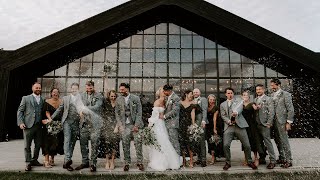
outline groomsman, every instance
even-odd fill
[[[272,98],[268,97],[265,93],[265,89],[263,85],[262,84],[258,84],[257,86],[256,84],[256,92],[257,96],[254,101],[253,107],[255,110],[256,119],[258,126],[257,124],[258,131],[263,138],[264,144],[266,145],[269,155],[270,159],[270,163],[267,166],[268,169],[272,169],[275,167],[276,163],[275,154],[273,146],[271,140],[270,131],[270,127],[273,126],[274,122],[274,104]]]
[[[224,167],[223,168],[224,170],[228,170],[231,166],[231,156],[230,149],[231,143],[235,136],[240,140],[242,144],[244,149],[245,157],[247,158],[248,166],[252,168],[253,169],[257,169],[257,167],[252,161],[251,153],[251,149],[246,129],[248,125],[242,114],[243,107],[243,103],[237,101],[233,99],[234,97],[234,90],[231,88],[226,88],[225,90],[225,94],[227,98],[227,100],[223,102],[220,106],[220,108],[221,116],[225,123],[224,128],[223,141],[224,145],[224,151],[226,159],[226,163]]]
[[[270,81],[270,86],[273,92],[271,95],[273,99],[275,107],[275,124],[274,122],[275,130],[275,140],[280,155],[279,157],[279,161],[282,165],[280,167],[287,168],[292,166],[292,156],[287,131],[291,130],[291,124],[293,123],[294,119],[294,108],[293,106],[291,94],[281,89],[281,83],[279,79],[275,78]]]
[[[202,111],[196,115],[196,121],[197,125],[202,127],[204,131],[205,132],[205,128],[206,124],[209,124],[207,117],[208,102],[206,98],[202,97],[201,98],[201,93],[199,89],[197,88],[193,89],[194,103],[198,104],[200,107]],[[206,167],[206,150],[205,135],[206,133],[203,133],[200,140],[199,145],[200,145],[197,149],[198,159],[197,163],[199,164],[200,164],[200,162],[202,167]]]
[[[41,92],[41,85],[39,82],[35,82],[32,86],[33,93],[27,96],[23,96],[17,112],[17,125],[23,130],[24,142],[24,151],[26,166],[25,171],[31,171],[32,166],[42,166],[42,164],[38,162],[39,152],[40,151],[42,131],[41,128],[42,114],[44,99],[40,96]],[[35,145],[34,148],[33,157],[31,157],[31,144],[33,140]]]
[[[164,119],[165,120],[165,124],[168,131],[169,139],[171,143],[176,151],[178,155],[181,155],[180,149],[179,136],[178,132],[179,126],[180,103],[180,99],[178,95],[176,95],[173,91],[173,86],[168,84],[167,84],[163,86],[163,91],[166,96],[167,96],[165,108],[164,115],[160,115],[160,119]]]
[[[81,98],[84,106],[82,108],[80,112],[80,143],[82,158],[82,164],[75,169],[78,170],[89,167],[89,150],[88,146],[89,138],[91,141],[91,150],[90,171],[95,173],[96,168],[98,152],[99,140],[101,133],[101,129],[103,122],[101,115],[102,113],[103,98],[102,94],[96,92],[94,88],[94,81],[86,81],[86,92],[81,94]]]
[[[78,108],[81,103],[81,98],[79,92],[79,84],[77,83],[72,83],[71,88],[71,94],[67,96],[63,97],[63,102],[59,107],[53,114],[49,120],[51,121],[59,116],[63,113],[62,118],[61,120],[63,125],[64,139],[64,152],[65,156],[64,161],[63,168],[68,170],[69,171],[73,171],[73,167],[71,167],[72,162],[72,158],[75,144],[76,144],[77,137],[79,134],[79,128],[80,116],[77,108]]]
[[[130,85],[126,83],[121,83],[119,87],[119,91],[121,95],[116,99],[115,114],[117,122],[120,132],[122,135],[122,142],[125,162],[124,171],[129,171],[129,167],[131,163],[130,150],[130,143],[132,138],[134,139],[134,143],[136,151],[137,161],[137,165],[138,169],[142,171],[144,170],[143,161],[142,142],[140,138],[138,133],[140,129],[144,127],[142,119],[142,106],[139,97],[130,93]]]

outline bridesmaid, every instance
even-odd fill
[[[62,99],[60,99],[60,94],[59,89],[55,88],[52,88],[50,92],[50,98],[45,101],[43,108],[43,112],[48,119],[46,120],[41,120],[44,125],[42,129],[43,131],[42,150],[44,157],[44,164],[43,162],[44,167],[49,168],[50,168],[55,165],[54,162],[54,156],[58,154],[58,153],[62,155],[63,154],[63,140],[64,136],[63,135],[63,131],[59,132],[57,135],[53,135],[49,134],[47,128],[46,129],[46,124],[52,121],[51,116],[59,106],[62,102]]]

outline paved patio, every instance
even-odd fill
[[[231,147],[232,163],[232,167],[227,172],[230,173],[241,173],[264,172],[279,171],[284,172],[291,171],[289,172],[305,171],[320,170],[320,139],[312,138],[300,138],[298,139],[290,139],[293,156],[293,167],[286,169],[284,169],[278,166],[275,169],[271,170],[266,169],[266,165],[260,165],[257,171],[252,170],[246,166],[241,166],[244,159],[241,149],[241,142],[234,140]],[[0,171],[12,171],[17,172],[21,171],[24,172],[25,167],[23,149],[23,140],[12,140],[12,141],[0,143]],[[143,172],[139,171],[135,166],[130,167],[130,171],[125,173],[130,173],[134,174],[139,173],[158,173],[173,174],[177,173],[181,174],[188,173],[219,173],[226,172],[222,170],[224,163],[224,158],[220,158],[214,165],[209,165],[203,168],[198,166],[191,168],[184,168],[177,170],[158,172],[148,168]],[[92,174],[88,169],[70,172],[62,168],[63,160],[64,155],[58,155],[55,159],[56,166],[49,169],[42,167],[33,167],[32,171],[37,172],[63,173],[70,174],[74,173],[85,174]],[[104,159],[98,159],[97,171],[96,174],[124,174],[122,167],[123,167],[123,159],[121,158],[116,160],[116,168],[112,171],[104,169]],[[79,145],[79,141],[77,141],[73,159],[73,167],[78,166],[81,162],[81,157]],[[144,147],[145,168],[147,167],[148,159],[148,151],[147,147]],[[132,147],[131,153],[133,158],[133,164],[135,161],[135,151]],[[39,162],[43,162],[43,158],[40,154]],[[123,157],[123,153],[121,150],[121,157]],[[210,160],[210,156],[208,154],[208,161]],[[277,157],[278,153],[276,149]],[[134,147],[132,142],[132,146]]]

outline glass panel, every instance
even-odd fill
[[[169,38],[169,48],[180,48],[180,36],[176,35],[170,35]]]
[[[96,76],[104,76],[104,71],[103,73],[104,69],[104,63],[93,63],[93,74],[91,75]]]
[[[94,53],[94,57],[93,61],[96,62],[104,62],[105,53],[105,49],[100,49],[102,50],[99,50],[95,52]]]
[[[130,43],[131,37],[127,37],[129,38],[124,39],[119,42],[119,47],[121,48],[125,47],[123,48],[130,48]]]
[[[206,76],[209,77],[217,77],[217,67],[216,63],[207,63],[206,66]]]
[[[193,90],[193,80],[191,79],[183,79],[181,83],[181,90],[182,92],[181,95],[184,91],[189,90]]]
[[[179,79],[169,79],[169,85],[170,83],[173,87],[173,91],[179,95],[181,90],[180,91],[181,80]]]
[[[241,64],[230,64],[231,72],[231,77],[241,77]]]
[[[255,90],[254,83],[253,84],[253,79],[242,79],[242,83],[241,81],[242,85],[242,88],[245,89]]]
[[[153,35],[145,35],[144,38],[144,48],[154,48],[155,46],[155,36]]]
[[[86,63],[82,62],[81,65],[80,69],[81,75],[82,76],[91,76],[92,74],[92,63]]]
[[[130,62],[130,49],[119,49],[119,62]]]
[[[72,62],[74,63],[69,63],[69,67],[68,74],[70,76],[80,76],[80,63],[76,62]]]
[[[159,34],[167,34],[167,24],[166,23],[162,23],[156,26],[156,33]]]
[[[169,24],[169,34],[180,34],[180,27],[174,24],[170,23]]]
[[[89,54],[81,58],[81,62],[92,62],[93,58],[93,54]]]
[[[144,63],[143,68],[143,76],[146,77],[154,77],[154,64],[152,63]]]
[[[204,50],[194,50],[193,53],[193,61],[196,62],[204,62]]]
[[[52,78],[42,78],[42,82],[41,86],[42,84],[41,90],[42,88],[42,92],[50,92],[50,91],[54,86],[54,79]]]
[[[241,56],[242,58],[242,63],[252,64],[250,63],[252,63],[251,59],[247,58],[248,57]]]
[[[167,64],[165,63],[157,63],[156,66],[156,77],[166,77],[167,75]]]
[[[144,29],[144,34],[155,34],[155,26],[153,26],[149,28],[145,30]]]
[[[190,36],[192,32],[182,27],[181,28],[181,34],[188,34],[189,35],[190,33]]]
[[[217,80],[215,79],[206,79],[206,97],[210,94],[218,95],[217,94]]]
[[[116,62],[117,60],[117,50],[115,49],[106,49],[106,62]]]
[[[159,88],[165,86],[163,85],[167,84],[167,80],[165,79],[155,79],[155,84],[156,82],[155,87],[155,91],[159,89]]]
[[[230,79],[219,79],[220,92],[222,92],[224,96],[223,96],[225,99],[225,92],[224,92],[226,88],[227,88],[231,86],[230,83]]]
[[[210,48],[210,50],[206,49],[205,52],[205,59],[206,63],[212,63],[217,61],[216,54],[216,50],[214,49],[211,50]]]
[[[240,54],[239,54],[235,52],[230,50],[230,62],[241,63],[241,61]]]
[[[103,92],[103,79],[101,78],[93,78],[92,81],[94,81],[94,87],[96,92]]]
[[[176,63],[169,63],[169,76],[172,77],[180,77],[180,64]]]
[[[157,35],[156,38],[156,48],[167,48],[167,36],[165,35]]]
[[[181,62],[192,62],[192,49],[182,49],[181,52]]]
[[[193,48],[204,48],[204,38],[201,36],[193,36]]]
[[[55,70],[55,76],[66,76],[66,67],[68,66],[64,65],[66,66],[63,66]]]
[[[184,36],[181,36],[181,48],[192,48],[192,36],[190,35],[191,36],[186,35],[182,35]]]
[[[235,90],[235,94],[240,95],[241,95],[242,90],[242,86],[241,79],[231,79],[231,87]]]
[[[218,49],[227,49],[227,48],[219,44],[218,45]]]
[[[170,49],[169,52],[169,62],[180,62],[180,50],[172,49]]]
[[[66,78],[55,78],[54,85],[54,87],[59,89],[61,93],[67,92],[66,91]]]
[[[187,63],[185,64],[181,64],[181,77],[192,77],[192,65],[191,63]]]
[[[130,64],[128,63],[119,63],[119,69],[118,76],[121,76],[119,77],[124,76],[129,76],[130,68]]]
[[[43,76],[54,76],[54,71],[52,71],[48,73]]]
[[[117,43],[115,43],[111,45],[106,48],[117,48]]]
[[[143,82],[143,92],[149,92],[153,94],[154,92],[154,79],[144,79]]]
[[[242,64],[242,77],[248,78],[249,77],[253,77],[253,65],[251,64]]]
[[[105,80],[104,87],[104,91],[107,92],[111,90],[117,90],[116,83],[116,79],[114,78],[105,78],[104,82]]]
[[[71,87],[72,83],[78,83],[79,84],[80,79],[78,78],[68,78],[67,81],[66,90],[67,88],[67,93],[71,93]]]
[[[204,77],[205,75],[205,64],[203,63],[196,63],[195,65],[194,63],[193,72],[194,77]]]
[[[267,78],[268,77],[277,77],[277,72],[271,69],[266,67]]]
[[[142,48],[142,37],[144,36],[140,35],[133,35],[132,38],[132,46],[130,47],[135,48]]]
[[[277,75],[278,73],[278,77],[286,77],[286,76],[278,72]]]
[[[155,50],[153,49],[145,49],[143,50],[144,52],[144,62],[154,62],[155,54]]]
[[[229,62],[229,57],[228,50],[224,50],[218,49],[218,58],[219,62]]]
[[[135,94],[141,94],[142,90],[142,80],[140,79],[131,79],[130,86],[130,92],[134,93]]]
[[[264,66],[259,64],[255,64],[254,67],[254,77],[264,77],[265,75],[264,70]]]
[[[219,64],[219,76],[222,77],[230,77],[230,71],[229,64]]]
[[[134,77],[141,77],[142,75],[142,63],[131,63],[131,76]]]
[[[165,49],[156,49],[156,62],[167,62],[167,50]]]
[[[131,62],[142,62],[142,50],[140,49],[132,49],[131,52]]]
[[[205,38],[205,48],[216,48],[216,46],[215,42]]]

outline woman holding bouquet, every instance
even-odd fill
[[[201,110],[200,106],[198,104],[194,104],[193,101],[193,92],[190,90],[186,90],[183,94],[180,103],[180,113],[179,118],[180,116],[179,125],[179,135],[181,151],[183,158],[183,165],[185,168],[186,164],[186,154],[188,153],[190,157],[189,167],[193,168],[193,144],[195,143],[193,138],[191,138],[192,134],[189,133],[190,129],[191,128],[196,126],[195,122],[195,118],[196,114],[200,112]]]
[[[44,116],[48,118],[47,120],[41,120],[44,125],[42,129],[43,131],[43,137],[42,150],[44,157],[44,164],[43,162],[44,167],[49,168],[50,168],[55,165],[54,162],[54,156],[58,154],[64,154],[63,147],[63,142],[64,136],[62,131],[56,134],[56,132],[48,132],[47,126],[52,122],[51,116],[59,106],[62,102],[62,99],[59,98],[60,93],[58,89],[57,88],[53,88],[50,92],[50,98],[46,100],[44,104],[43,109]]]

